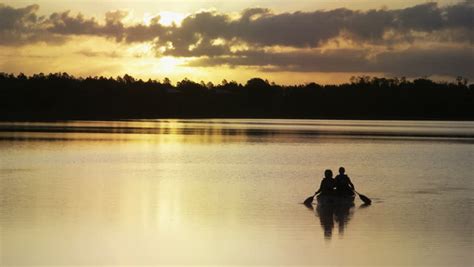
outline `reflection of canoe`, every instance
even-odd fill
[[[354,202],[355,196],[334,196],[322,195],[318,195],[317,198],[318,205],[352,205]]]

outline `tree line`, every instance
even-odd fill
[[[260,78],[249,79],[245,84],[224,80],[219,84],[195,82],[185,78],[174,85],[166,77],[163,81],[134,79],[130,74],[115,78],[99,77],[76,78],[66,73],[36,74],[31,76],[0,73],[0,120],[119,119],[144,118],[191,118],[195,117],[232,118],[317,118],[340,119],[441,119],[470,120],[474,119],[474,84],[468,84],[467,79],[459,77],[453,82],[438,82],[425,78],[410,80],[403,78],[383,78],[364,76],[352,77],[348,83],[337,85],[322,85],[315,83],[296,85],[279,85]]]

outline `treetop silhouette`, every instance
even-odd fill
[[[405,78],[383,78],[364,76],[352,77],[349,83],[337,85],[321,85],[314,83],[295,85],[279,85],[260,78],[252,78],[243,85],[234,81],[223,80],[220,84],[206,83],[202,80],[199,84],[186,78],[173,85],[167,77],[162,82],[150,79],[144,81],[127,74],[118,78],[96,77],[75,77],[66,73],[35,74],[31,76],[0,73],[0,119],[7,120],[101,119],[200,117],[311,118],[346,119],[445,119],[468,120],[474,119],[474,84],[468,84],[468,80],[458,76],[454,82],[436,82],[423,77],[410,81]]]

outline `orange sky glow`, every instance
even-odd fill
[[[313,81],[326,84],[347,82],[351,76],[364,75],[395,77],[431,77],[437,79],[452,80],[459,75],[474,80],[474,56],[473,35],[474,1],[440,1],[436,2],[387,0],[383,1],[250,1],[193,1],[189,0],[167,1],[63,1],[46,0],[42,1],[0,1],[0,71],[11,73],[67,72],[75,76],[121,76],[126,73],[137,78],[162,80],[165,76],[175,82],[184,78],[193,80],[218,83],[224,79],[244,82],[253,77],[260,77],[282,84],[301,84]]]

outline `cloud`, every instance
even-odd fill
[[[444,40],[451,30],[456,31],[455,35],[450,36],[450,40],[457,41],[467,41],[466,36],[472,36],[473,27],[474,7],[473,1],[466,1],[452,6],[440,7],[435,3],[429,3],[398,10],[381,10],[358,11],[346,9],[338,9],[326,11],[301,12],[274,14],[268,9],[249,9],[242,12],[240,18],[234,20],[228,15],[215,12],[204,12],[188,16],[183,22],[181,26],[173,28],[168,34],[159,37],[159,45],[170,43],[175,47],[170,49],[170,54],[177,55],[180,50],[187,57],[190,51],[185,51],[188,47],[202,43],[209,43],[214,39],[221,38],[229,42],[241,41],[251,47],[274,46],[284,46],[298,48],[312,48],[319,47],[334,39],[342,36],[352,42],[382,45],[392,45],[394,41],[407,42],[424,37],[434,39],[437,32],[443,32]],[[392,40],[387,33],[398,38]],[[439,37],[438,41],[443,41]]]
[[[59,35],[88,35],[108,37],[112,37],[119,41],[123,39],[125,28],[122,21],[128,14],[126,11],[113,11],[105,13],[105,23],[101,24],[93,18],[86,18],[80,13],[75,16],[70,16],[70,11],[60,13],[55,13],[51,14],[45,24],[47,24],[47,31]]]
[[[229,42],[237,40],[253,46],[288,46],[297,48],[310,47],[318,47],[330,40],[343,35],[352,41],[365,42],[383,42],[385,34],[389,31],[411,36],[414,32],[431,33],[448,29],[464,30],[466,34],[473,32],[474,1],[470,0],[441,8],[435,3],[427,3],[403,9],[391,10],[384,9],[363,11],[351,10],[343,8],[325,11],[283,13],[275,14],[268,9],[257,8],[247,9],[236,19],[227,14],[210,11],[200,12],[187,16],[179,26],[174,25],[166,26],[159,24],[159,17],[154,18],[149,25],[140,24],[124,26],[123,19],[129,14],[124,11],[114,11],[106,13],[104,22],[93,18],[86,18],[83,14],[71,15],[70,11],[52,14],[47,18],[37,16],[38,4],[16,9],[5,5],[0,5],[0,32],[6,37],[7,32],[29,40],[24,36],[43,35],[48,32],[59,36],[82,35],[92,35],[113,38],[120,42],[144,42],[157,41],[159,46],[170,42],[177,51],[184,51],[199,42],[209,43],[213,40],[220,38]],[[4,43],[8,43],[7,38],[2,38]],[[46,38],[35,38],[40,41]]]
[[[453,49],[452,47],[437,47],[435,48],[410,48],[405,50],[399,51],[384,52],[377,55],[374,68],[386,73],[390,73],[394,75],[401,76],[417,77],[424,76],[439,75],[456,76],[460,75],[464,77],[474,78],[473,66],[474,58],[474,49],[471,47],[466,47]]]
[[[22,8],[13,8],[0,3],[0,46],[14,46],[42,42],[49,43],[61,43],[75,36],[95,36],[107,38],[121,44],[149,43],[158,57],[166,56],[198,58],[188,63],[193,66],[253,66],[267,71],[324,72],[383,72],[400,75],[462,75],[471,76],[474,38],[474,0],[470,0],[443,7],[433,2],[400,9],[375,9],[364,11],[343,8],[331,10],[320,10],[309,12],[275,13],[266,8],[251,8],[242,11],[238,17],[215,11],[205,11],[187,15],[179,25],[162,25],[158,15],[147,24],[128,24],[123,21],[129,14],[125,11],[109,11],[100,19],[66,11],[44,16],[37,16],[39,5],[33,5]],[[329,43],[340,39],[346,43],[345,48],[329,49]],[[81,51],[84,56],[107,56],[107,54]]]
[[[162,35],[166,32],[166,27],[162,26],[163,25],[158,24],[158,20],[152,20],[151,24],[147,26],[141,24],[130,26],[125,29],[123,34],[125,42],[130,43],[134,43],[147,42],[152,41]]]
[[[465,48],[437,47],[435,48],[411,48],[399,51],[385,51],[372,56],[367,50],[359,49],[334,49],[325,51],[318,49],[312,51],[298,52],[284,52],[280,53],[259,51],[248,51],[239,53],[235,56],[211,57],[203,57],[189,62],[188,66],[199,67],[213,67],[225,65],[230,67],[243,66],[257,67],[264,71],[322,72],[380,72],[397,76],[406,76],[410,77],[440,75],[455,76],[460,75],[471,78],[473,77],[472,68],[472,62],[474,62],[474,52],[472,48]]]
[[[24,8],[15,9],[0,3],[0,25],[2,26],[2,30],[20,30],[20,29],[30,25],[34,25],[38,20],[38,19],[35,13],[39,9],[39,5],[31,5]]]
[[[14,46],[27,44],[42,41],[52,43],[58,43],[65,39],[64,37],[56,36],[52,36],[45,31],[44,22],[44,17],[39,17],[35,14],[39,10],[39,5],[32,5],[16,9],[0,3],[0,45]]]
[[[260,67],[265,70],[280,71],[278,70],[291,71],[314,72],[353,72],[356,70],[368,71],[369,67],[366,63],[367,54],[364,50],[356,49],[337,49],[324,51],[317,49],[312,51],[298,52],[284,52],[280,53],[260,51],[245,51],[237,53],[233,56],[199,58],[188,63],[191,66],[218,66],[222,65],[235,66],[249,66]]]
[[[118,58],[122,56],[117,52],[115,51],[108,52],[110,51],[96,51],[84,49],[76,52],[77,54],[82,55],[88,57],[103,57],[114,58]]]

